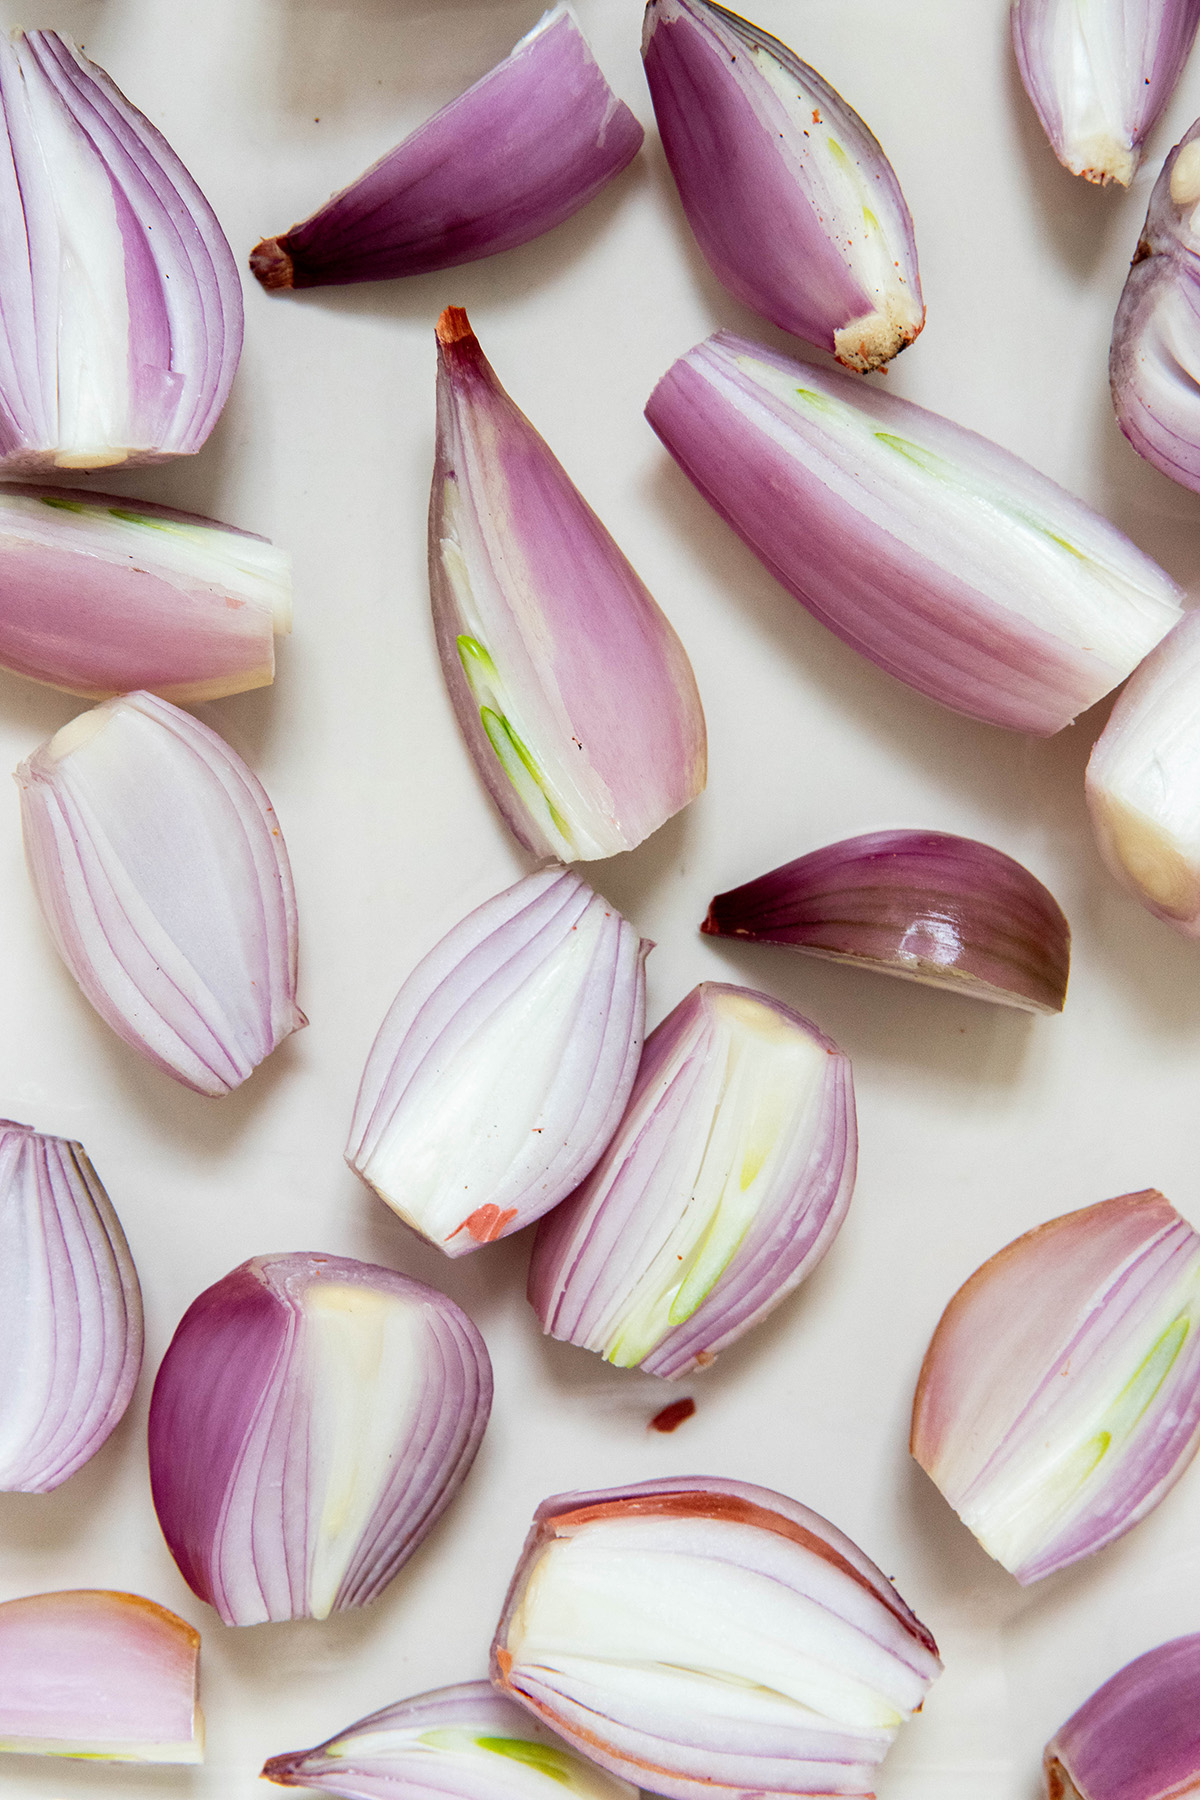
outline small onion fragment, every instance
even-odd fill
[[[1117,423],[1136,451],[1175,482],[1200,492],[1200,119],[1168,156],[1153,190],[1143,230],[1116,313],[1110,352],[1110,384]]]
[[[1093,1693],[1061,1728],[1046,1748],[1044,1762],[1049,1800],[1179,1800],[1200,1790],[1200,1633],[1166,1642],[1131,1662]]]
[[[857,1142],[851,1064],[838,1047],[801,1016],[760,992],[709,982],[696,988],[648,1037],[628,1107],[604,1155],[577,1193],[544,1219],[536,1236],[529,1274],[528,1296],[547,1334],[595,1351],[614,1364],[672,1378],[704,1365],[770,1311],[818,1265],[839,1230],[853,1191]]]
[[[551,1800],[569,1793],[577,1800],[637,1800],[637,1790],[583,1758],[511,1700],[497,1693],[489,1682],[479,1681],[433,1691],[395,1704],[364,1718],[313,1749],[272,1757],[263,1768],[263,1777],[278,1784],[324,1791],[349,1800],[412,1800],[416,1794],[449,1796],[454,1800]]]
[[[213,1097],[230,1092],[289,1034],[307,1022],[296,1005],[297,929],[290,865],[273,808],[255,776],[215,732],[167,702],[143,692],[107,702],[70,722],[17,770],[27,861],[42,912],[59,953],[94,1008],[123,1041],[182,1084]]]
[[[492,1399],[491,1365],[481,1336],[461,1309],[439,1292],[388,1269],[331,1255],[298,1253],[251,1259],[200,1295],[180,1322],[157,1375],[149,1418],[149,1460],[154,1503],[167,1544],[189,1586],[231,1626],[327,1615],[374,1600],[434,1526],[465,1478],[482,1438]]]
[[[707,766],[704,718],[690,663],[667,619],[538,433],[500,386],[461,308],[448,308],[438,321],[437,451],[429,520],[430,584],[440,660],[460,728],[490,795],[518,840],[535,854],[570,861],[602,858],[633,848],[703,790]]]
[[[911,1451],[987,1552],[1025,1585],[1090,1554],[1124,1534],[1156,1506],[1183,1473],[1200,1442],[1200,1237],[1159,1192],[1145,1191],[1101,1203],[1045,1223],[1010,1244],[976,1271],[949,1303],[926,1353],[914,1404]]]
[[[11,1121],[0,1121],[0,1490],[45,1493],[59,1486],[100,1448],[124,1414],[139,1376],[143,1347],[142,1303],[137,1276],[118,1217],[80,1143],[39,1133]]]
[[[701,930],[708,934],[780,945],[993,1002],[1042,1013],[1062,1012],[1069,969],[1070,935],[1067,921],[1048,890],[1015,860],[980,842],[931,831],[896,830],[871,833],[825,846],[713,899]]]
[[[0,242],[0,302],[5,328],[0,343],[0,462],[7,471],[47,472],[153,462],[199,450],[222,411],[239,360],[242,338],[242,289],[232,254],[212,208],[163,138],[100,70],[54,31],[33,31],[0,42]]]
[[[459,265],[523,244],[558,225],[588,202],[635,157],[645,135],[630,109],[612,93],[565,3],[553,6],[500,64],[291,232],[260,242],[250,257],[250,268],[265,289],[298,288],[400,277]]]
[[[573,872],[555,866],[531,874],[466,917],[420,963],[402,987],[375,1041],[360,1087],[346,1160],[403,1219],[453,1258],[526,1226],[571,1193],[590,1171],[617,1128],[637,1071],[644,1030],[644,958],[649,948],[630,925]]]
[[[933,1639],[876,1566],[832,1524],[784,1495],[736,1481],[688,1477],[599,1492],[558,1495],[540,1505],[513,1580],[491,1653],[494,1681],[606,1769],[675,1800],[741,1795],[872,1796],[875,1773],[902,1723],[918,1708],[941,1667]]]
[[[664,148],[690,225],[712,269],[734,295],[773,323],[834,354],[845,366],[862,371],[878,368],[917,337],[925,320],[911,217],[890,162],[860,117],[822,77],[776,38],[711,0],[648,0],[642,54]]]
[[[186,1621],[153,1602],[129,1593],[94,1590],[50,1592],[0,1603],[0,1751],[127,1762],[197,1763],[203,1760],[203,1722],[197,1701],[200,1636]]]
[[[836,371],[817,369],[722,331],[677,361],[653,392],[645,416],[691,481],[791,593],[838,636],[899,679],[954,710],[1008,728],[1050,736],[1123,680],[1179,618],[1180,591],[1167,575],[1107,521],[1020,460],[969,430]]]
[[[143,688],[177,703],[196,703],[270,684],[274,677],[274,638],[291,630],[290,558],[260,537],[196,516],[124,497],[71,490],[7,486],[0,490],[0,668],[95,700]]]
[[[1199,0],[1012,0],[1013,43],[1022,81],[1057,158],[1069,171],[1097,184],[1129,186],[1142,159],[1144,142],[1168,103],[1192,45],[1200,18]]]

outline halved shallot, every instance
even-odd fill
[[[1045,1749],[1044,1763],[1049,1800],[1181,1800],[1200,1791],[1200,1632],[1163,1643],[1126,1665],[1092,1694],[1055,1735]]]

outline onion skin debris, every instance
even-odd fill
[[[1110,350],[1109,379],[1118,426],[1137,452],[1176,483],[1200,492],[1200,218],[1200,121],[1196,122],[1168,157],[1154,187],[1143,229],[1116,313]]]
[[[128,102],[105,73],[54,31],[33,31],[0,43],[0,99],[4,139],[0,157],[0,230],[8,247],[0,275],[0,304],[6,329],[0,351],[0,464],[6,472],[44,473],[154,462],[199,450],[226,403],[243,344],[241,282],[228,244],[209,202],[157,130]]]
[[[197,1701],[200,1634],[183,1619],[153,1602],[128,1593],[97,1590],[50,1592],[0,1603],[0,1752],[85,1758],[94,1761],[183,1764],[203,1761],[203,1721]]]
[[[553,6],[500,64],[289,233],[262,241],[250,256],[250,268],[264,288],[273,290],[390,279],[461,265],[527,243],[573,215],[634,159],[645,134],[630,109],[611,92],[566,4]]]
[[[344,1800],[412,1800],[416,1794],[449,1796],[456,1800],[552,1800],[566,1792],[578,1800],[636,1800],[636,1788],[613,1777],[568,1747],[559,1737],[483,1680],[429,1692],[387,1707],[363,1719],[312,1749],[270,1758],[261,1774],[273,1783],[330,1792]]]
[[[544,441],[499,384],[462,309],[451,307],[438,319],[437,449],[429,518],[430,585],[439,656],[460,729],[487,789],[515,836],[532,854],[565,862],[602,858],[633,848],[703,790],[706,776],[705,722],[690,663],[669,622]]]
[[[274,678],[274,638],[291,629],[290,559],[264,539],[194,515],[118,496],[79,491],[7,485],[0,489],[0,668],[96,700],[144,688],[178,704],[194,704],[270,684]]]
[[[286,1036],[307,1022],[296,1004],[297,920],[290,865],[273,807],[253,773],[218,735],[188,714],[146,692],[115,699],[71,721],[17,770],[27,864],[43,917],[61,957],[92,1006],[123,1041],[181,1084],[213,1097],[233,1091]]]
[[[546,1334],[594,1351],[610,1362],[672,1379],[705,1365],[770,1311],[817,1266],[831,1245],[848,1208],[854,1185],[857,1141],[850,1059],[809,1021],[761,992],[708,982],[695,989],[648,1037],[626,1112],[600,1161],[575,1194],[541,1221],[529,1265],[528,1296]]]
[[[1062,1012],[1069,973],[1070,935],[1068,923],[1049,891],[1015,860],[980,842],[938,832],[897,830],[867,834],[822,847],[729,892],[715,896],[700,930],[705,934],[779,945],[975,997],[1040,1013]]]
[[[5,1246],[0,1268],[0,1491],[47,1493],[58,1487],[97,1452],[123,1416],[137,1382],[143,1351],[142,1301],[136,1271],[118,1217],[81,1144],[40,1133],[13,1121],[0,1120],[0,1240]]]
[[[1184,1472],[1200,1441],[1200,1237],[1160,1193],[1148,1190],[1104,1202],[1045,1223],[1007,1246],[972,1275],[947,1306],[924,1359],[913,1411],[911,1452],[986,1550],[1025,1586],[1092,1553],[1124,1534],[1155,1507]]]
[[[815,368],[722,331],[678,360],[654,389],[645,415],[692,483],[795,598],[842,639],[899,679],[956,712],[1038,736],[1055,733],[1123,680],[1180,617],[1180,589],[1113,526],[1022,461],[960,426],[837,371]]]
[[[1044,1763],[1049,1800],[1180,1800],[1200,1787],[1200,1634],[1188,1635],[1160,1645],[1128,1664],[1093,1693],[1061,1728],[1045,1749]]]
[[[531,874],[468,915],[418,964],[401,989],[377,1036],[362,1079],[346,1161],[403,1220],[453,1258],[531,1224],[573,1191],[595,1164],[617,1128],[635,1078],[644,1037],[645,961],[650,945],[574,872],[552,867]]]
[[[830,1522],[783,1495],[736,1481],[684,1476],[605,1491],[557,1495],[540,1505],[512,1582],[492,1649],[492,1677],[496,1684],[604,1768],[670,1800],[705,1800],[709,1796],[872,1796],[876,1766],[941,1669],[934,1640],[874,1564]]]
[[[327,1615],[374,1600],[430,1532],[464,1480],[483,1436],[492,1398],[492,1372],[484,1341],[462,1310],[437,1291],[383,1267],[316,1252],[252,1258],[201,1294],[181,1320],[158,1373],[149,1412],[149,1457],[153,1501],[169,1548],[189,1586],[231,1626]]]
[[[642,55],[665,152],[689,223],[713,272],[736,297],[771,322],[830,352],[847,367],[864,372],[880,367],[918,336],[925,318],[911,217],[891,164],[863,121],[822,77],[779,40],[711,0],[648,0]]]
[[[1013,46],[1023,84],[1058,160],[1071,172],[1097,184],[1129,186],[1141,162],[1145,140],[1167,106],[1191,48],[1200,18],[1199,0],[1061,0],[1011,0]]]

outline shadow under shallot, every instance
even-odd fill
[[[1099,464],[1105,516],[1166,570],[1194,602],[1200,596],[1197,545],[1200,540],[1200,495],[1176,482],[1138,454],[1116,423],[1107,378],[1097,383],[1094,429],[1099,448]]]
[[[88,1800],[111,1796],[111,1800],[183,1800],[200,1791],[205,1779],[204,1768],[194,1765],[174,1766],[166,1764],[107,1763],[91,1759],[87,1762]],[[61,1765],[62,1757],[5,1754],[5,1773],[19,1783],[22,1795],[34,1800],[60,1800],[68,1785]]]

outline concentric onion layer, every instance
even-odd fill
[[[807,1020],[761,993],[711,982],[696,988],[648,1038],[625,1116],[596,1168],[574,1195],[543,1220],[534,1243],[527,1293],[546,1333],[595,1351],[611,1362],[672,1378],[705,1364],[767,1313],[821,1261],[841,1225],[854,1187],[857,1133],[849,1058]]]
[[[146,692],[108,702],[66,725],[17,770],[27,862],[44,918],[61,956],[92,1005],[120,1038],[164,1071],[198,1092],[219,1096],[238,1086],[281,1040],[306,1022],[296,1003],[297,921],[290,865],[274,810],[256,777],[219,736],[188,714]]]
[[[346,1800],[400,1800],[404,1797],[443,1795],[455,1800],[562,1800],[564,1790],[579,1800],[636,1800],[636,1789],[580,1756],[514,1701],[500,1694],[485,1680],[438,1690],[397,1703],[363,1719],[313,1749],[273,1757],[265,1765],[262,1776],[279,1784],[327,1791]]]
[[[1044,1757],[1049,1800],[1170,1800],[1178,1800],[1200,1788],[1200,1633],[1163,1643],[1124,1667],[1084,1702],[1047,1745]]]
[[[710,0],[648,0],[642,55],[664,147],[689,222],[713,271],[737,297],[772,322],[837,355],[839,361],[858,370],[876,369],[912,341],[923,328],[924,314],[911,217],[891,165],[868,127],[825,80],[777,39]]]
[[[980,842],[936,832],[901,830],[872,833],[826,846],[713,899],[701,930],[709,934],[781,945],[987,1000],[1042,1013],[1062,1011],[1069,970],[1070,938],[1068,923],[1048,890],[1015,860]]]
[[[155,1382],[148,1427],[153,1500],[168,1544],[188,1585],[231,1625],[326,1615],[373,1601],[423,1540],[465,1479],[486,1425],[492,1393],[491,1367],[483,1341],[465,1314],[444,1295],[387,1269],[334,1256],[298,1253],[250,1260],[200,1295],[178,1326]]]
[[[1200,1445],[1200,1237],[1160,1193],[1146,1191],[1101,1203],[1046,1223],[1016,1240],[982,1266],[950,1301],[926,1353],[913,1411],[912,1453],[990,1555],[1026,1585],[1105,1546],[1150,1512],[1180,1477]]]
[[[535,872],[467,916],[412,972],[386,1017],[364,1071],[346,1159],[402,1218],[452,1257],[518,1230],[556,1205],[586,1177],[617,1128],[636,1074],[644,1030],[644,958],[649,948],[630,925],[574,873],[555,867]]]
[[[142,1301],[136,1273],[119,1220],[81,1144],[0,1120],[0,1473],[0,1490],[45,1493],[59,1486],[99,1449],[124,1414],[139,1376],[143,1349]]]
[[[646,409],[648,420],[699,491],[798,600],[840,637],[887,671],[949,708],[992,723],[1044,736],[1057,731],[1124,679],[1179,618],[1180,592],[1170,578],[1114,527],[1019,459],[960,426],[836,371],[817,369],[723,331],[679,360],[657,385]]]
[[[628,107],[611,92],[567,6],[559,3],[519,42],[509,57],[298,226],[255,247],[250,269],[267,289],[312,287],[405,276],[462,264],[523,244],[570,217],[631,161],[643,142],[643,130]]]
[[[101,70],[55,32],[37,30],[0,43],[0,242],[4,247],[0,287],[5,329],[0,345],[0,459],[8,470],[39,472],[151,462],[199,450],[222,411],[239,360],[242,338],[242,289],[231,251],[210,205],[165,141]]]
[[[197,1702],[199,1635],[188,1623],[159,1605],[129,1593],[85,1590],[48,1593],[0,1603],[0,1751],[128,1762],[199,1763],[203,1756],[203,1722]]]
[[[492,1653],[493,1680],[603,1767],[675,1800],[753,1793],[783,1796],[872,1795],[875,1768],[941,1668],[933,1639],[874,1564],[829,1522],[783,1495],[742,1483],[698,1476],[555,1497],[540,1506],[508,1594]]]

